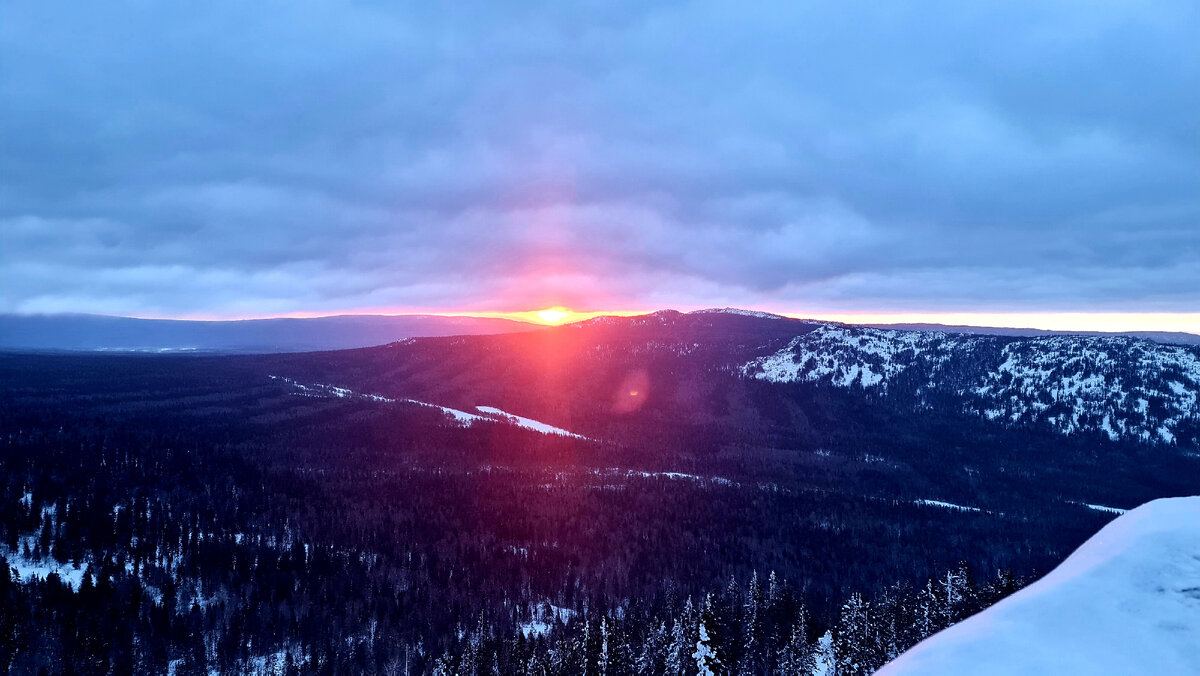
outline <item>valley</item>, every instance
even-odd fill
[[[1155,498],[1192,494],[1200,482],[1192,348],[1139,342],[1103,352],[1093,339],[976,337],[882,331],[744,314],[667,312],[632,318],[604,318],[525,334],[411,339],[359,350],[273,355],[3,355],[3,551],[21,582],[7,588],[12,664],[121,662],[188,673],[265,669],[336,672],[398,668],[451,673],[485,670],[573,673],[604,660],[611,673],[668,672],[667,659],[690,661],[702,623],[717,656],[755,672],[841,660],[843,673],[868,672],[933,630],[985,606],[1053,567],[1118,512]],[[1061,391],[1071,430],[1044,416],[987,416],[991,408],[1022,404],[1017,364],[1044,362],[1046,354],[1072,354],[1037,382],[1109,384]],[[48,618],[132,612],[138,619],[100,645],[62,654],[73,624]],[[862,603],[874,608],[863,639],[848,638]],[[942,618],[922,629],[905,618],[924,608]],[[1128,434],[1110,435],[1103,421],[1124,420]],[[1174,438],[1136,433],[1169,423]],[[902,636],[884,626],[909,626]]]

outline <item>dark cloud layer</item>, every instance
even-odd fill
[[[754,7],[741,3],[503,3],[182,2],[6,2],[0,22],[1,310],[233,315],[374,308],[495,310],[559,304],[604,308],[737,304],[819,311],[1064,310],[1196,311],[1200,298],[1200,9],[1195,2],[791,3]]]

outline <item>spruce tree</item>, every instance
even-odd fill
[[[692,657],[695,661],[698,676],[715,676],[726,673],[713,644],[714,643],[707,630],[705,622],[702,620],[699,626],[699,636]]]

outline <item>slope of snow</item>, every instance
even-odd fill
[[[1062,336],[1009,343],[1003,348],[1002,360],[972,391],[980,397],[994,403],[995,416],[1015,421],[1043,419],[1065,435],[1080,430],[1101,430],[1114,440],[1127,437],[1170,444],[1176,441],[1175,431],[1183,420],[1200,416],[1197,400],[1200,392],[1200,361],[1194,349],[1123,338]]]
[[[488,415],[517,426],[546,434],[553,434],[583,439],[584,437],[561,428],[555,427],[539,421],[511,414],[497,408],[488,406],[476,406],[477,410]]]
[[[949,509],[964,511],[981,512],[982,510],[976,507],[964,506],[942,501],[926,499],[916,500],[916,504],[928,506],[934,506]]]
[[[490,423],[493,419],[452,408],[412,399],[400,399],[401,402],[432,408],[438,409],[452,418],[458,424],[465,426],[469,426],[476,422],[484,421]]]
[[[774,382],[829,381],[840,387],[862,386],[886,389],[895,376],[913,367],[925,369],[932,384],[938,371],[958,350],[975,342],[976,338],[928,332],[894,331],[825,324],[809,333],[794,338],[786,347],[775,353],[750,362],[742,368],[743,374]]]
[[[726,314],[768,319],[787,319],[784,316],[767,312],[747,310],[736,308],[727,307],[725,308],[711,308],[693,311],[688,313],[693,315],[702,314]]]
[[[1018,339],[1004,337],[877,329],[826,324],[807,334],[796,336],[785,348],[742,365],[742,375],[772,382],[824,382],[840,388],[869,388],[892,394],[899,392],[913,395],[918,403],[934,392],[959,399],[964,410],[1004,424],[1046,424],[1059,433],[1101,432],[1114,441],[1123,439],[1162,444],[1191,444],[1200,420],[1200,349],[1119,337],[1070,336]]]
[[[1035,674],[1200,674],[1200,497],[1157,499],[1114,519],[1044,578],[991,607],[921,642],[878,672],[884,675]]]

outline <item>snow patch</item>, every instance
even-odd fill
[[[30,556],[26,556],[21,552],[19,547],[17,551],[0,551],[0,558],[4,558],[14,573],[24,582],[29,582],[34,579],[45,580],[50,574],[55,573],[60,577],[62,581],[73,589],[79,590],[88,564],[81,561],[77,567],[69,563],[60,564],[52,556],[45,556],[40,559]]]
[[[914,501],[917,504],[938,507],[963,511],[982,512],[980,508],[959,505],[947,502],[935,500],[922,499]]]
[[[693,311],[688,313],[692,315],[711,314],[724,314],[744,316],[767,319],[788,319],[781,315],[765,312],[726,307],[727,308],[711,308]]]
[[[1128,510],[1118,508],[1095,504],[1076,502],[1073,504],[1077,504],[1093,510],[1119,515],[1127,513]]]
[[[1200,674],[1200,501],[1200,497],[1156,499],[1113,520],[1042,579],[976,615],[924,640],[876,673],[885,676],[913,674],[1035,675],[1044,674]]]
[[[533,605],[530,609],[530,619],[520,624],[519,629],[526,639],[533,638],[539,636],[544,636],[557,626],[568,624],[576,614],[575,610],[546,603]]]
[[[581,435],[528,418],[508,413],[498,408],[487,406],[476,406],[476,410],[493,417],[498,418],[513,425],[545,434],[553,434],[582,439],[586,438]]]

